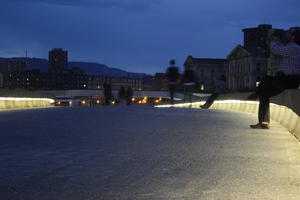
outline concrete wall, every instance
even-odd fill
[[[293,90],[287,90],[280,94],[270,99],[271,103],[270,108],[271,119],[278,122],[285,127],[299,140],[300,138],[300,90],[297,89]],[[257,114],[259,105],[258,101],[248,101],[247,96],[251,93],[228,93],[220,96],[214,103],[211,107],[211,109],[216,109],[229,110]],[[196,102],[192,104],[184,104],[174,105],[177,107],[184,107],[199,108],[200,105],[205,103],[205,99],[202,101]]]
[[[270,113],[271,119],[278,122],[287,129],[299,140],[300,138],[300,90],[287,90],[280,94],[270,99],[271,102],[270,107]],[[220,96],[220,100],[215,102],[212,106],[212,109],[217,109],[232,110],[242,112],[252,113],[257,114],[259,105],[258,102],[252,101],[247,101],[246,98],[250,93],[236,93],[234,94],[227,94]],[[236,100],[231,102],[229,99]]]

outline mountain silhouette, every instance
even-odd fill
[[[69,62],[68,65],[68,69],[70,69],[73,67],[79,67],[85,71],[87,75],[94,75],[112,77],[119,77],[138,78],[142,78],[148,74],[140,73],[128,72],[124,70],[121,69],[108,67],[107,65],[93,62]],[[8,59],[22,60],[27,62],[27,69],[37,69],[41,71],[42,72],[48,72],[48,59],[22,57],[6,58],[1,58],[0,56],[0,62],[2,62]]]

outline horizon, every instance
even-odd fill
[[[68,64],[71,63],[81,63],[96,64],[103,65],[111,69],[116,69],[125,71],[129,73],[133,73],[150,75],[154,76],[156,74],[150,74],[139,72],[135,72],[127,71],[123,69],[109,66],[103,63],[100,63],[92,61],[73,61],[68,60]],[[20,56],[22,57],[0,57],[2,59],[34,59],[47,60],[45,61],[49,62],[49,59],[47,58],[32,57],[26,56],[28,57],[24,56]],[[69,65],[66,67],[75,67],[73,66],[69,66]],[[154,72],[157,73],[161,73],[159,72]],[[34,67],[33,69],[35,69]]]
[[[297,20],[300,16],[298,10],[300,2],[293,0],[282,2],[278,0],[267,0],[263,2],[256,0],[232,0],[225,2],[220,2],[216,0],[199,2],[195,0],[188,0],[184,2],[177,0],[151,0],[125,0],[121,1],[97,0],[76,0],[63,2],[56,0],[5,0],[0,2],[1,8],[6,8],[0,14],[0,18],[3,28],[0,32],[0,36],[3,40],[0,49],[0,57],[25,57],[27,51],[29,57],[48,59],[48,51],[56,47],[62,48],[68,51],[70,62],[93,62],[106,65],[112,68],[116,68],[131,72],[151,74],[158,72],[165,72],[171,59],[175,59],[179,68],[183,70],[183,62],[190,55],[197,58],[209,58],[226,59],[227,55],[239,44],[243,45],[243,34],[242,29],[256,27],[261,24],[271,24],[273,28],[286,29],[300,25]]]

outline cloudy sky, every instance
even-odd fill
[[[49,49],[60,47],[69,50],[69,61],[86,61],[97,62],[129,71],[150,73],[163,72],[167,66],[170,59],[175,58],[182,70],[182,64],[188,55],[204,58],[225,58],[236,45],[243,43],[243,35],[241,29],[252,27],[265,23],[272,24],[274,28],[287,28],[300,25],[300,0],[294,0],[155,0],[0,0],[0,8],[0,57],[25,56],[26,48],[30,57],[47,58]]]

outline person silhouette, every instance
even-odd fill
[[[270,117],[270,110],[269,105],[270,101],[270,97],[277,95],[284,91],[286,89],[294,89],[299,87],[300,79],[300,29],[291,29],[287,32],[286,37],[289,42],[285,45],[280,44],[278,37],[272,37],[269,47],[271,53],[282,56],[281,64],[277,73],[274,77],[270,76],[265,76],[261,81],[255,91],[255,92],[248,96],[248,100],[253,100],[259,98],[258,124],[250,125],[251,128],[260,129],[269,129]]]
[[[219,96],[220,94],[225,92],[226,90],[226,77],[223,75],[221,75],[215,82],[215,86],[213,94],[210,96],[209,96],[204,105],[200,106],[203,109],[209,109],[209,108],[213,103]]]
[[[179,77],[179,72],[178,67],[175,66],[175,60],[170,60],[170,66],[167,68],[166,75],[168,79],[169,90],[170,94],[170,102],[173,106],[174,102],[174,94],[176,90],[177,81]]]
[[[130,105],[132,100],[133,92],[132,88],[129,86],[128,87],[126,91],[126,105]]]
[[[121,87],[118,94],[119,98],[119,101],[121,105],[125,105],[126,99],[126,91],[124,87],[125,86],[121,86]]]
[[[111,83],[106,83],[106,81],[103,85],[104,90],[105,104],[106,105],[110,105],[110,102],[112,98],[112,92]]]

